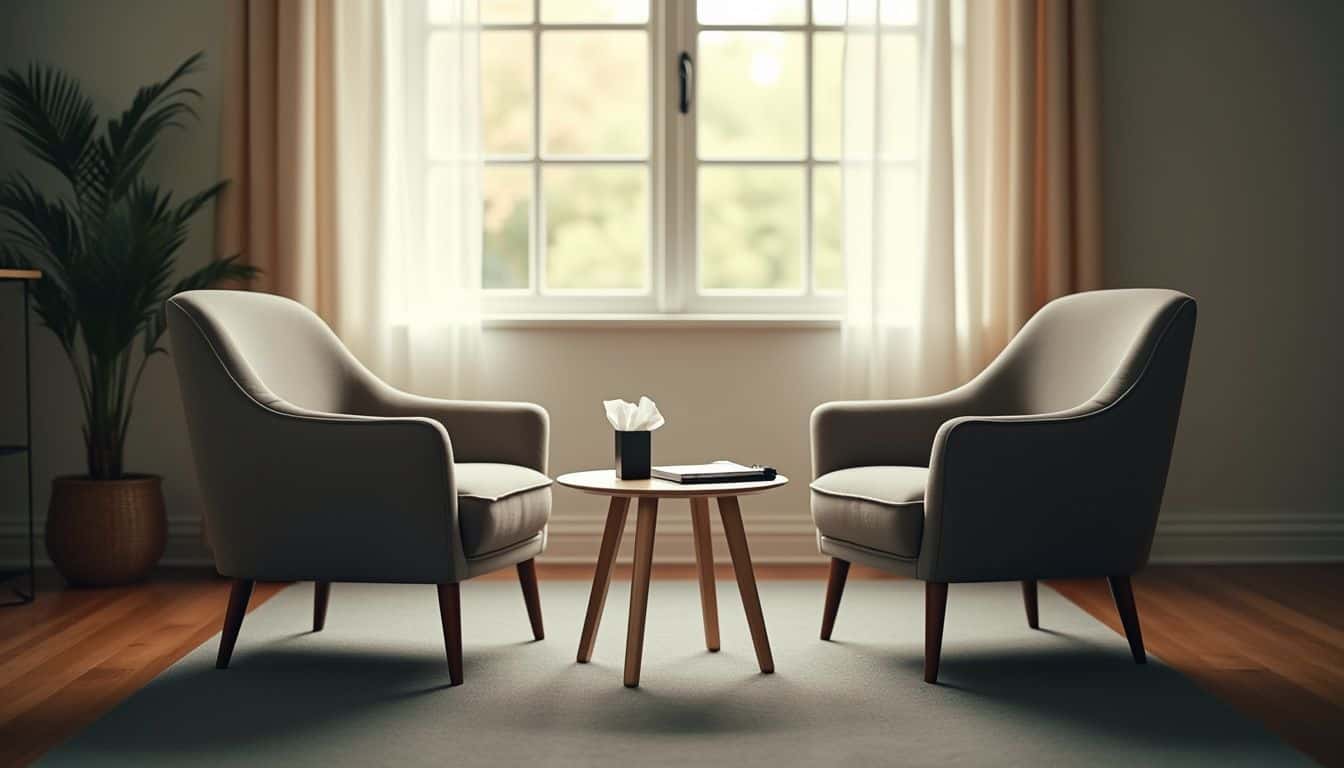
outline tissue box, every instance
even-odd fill
[[[646,430],[639,431],[615,431],[615,471],[618,478],[624,480],[650,479],[651,473],[651,432]]]

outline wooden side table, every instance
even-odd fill
[[[762,492],[786,485],[788,479],[781,475],[770,481],[685,485],[657,479],[620,481],[613,470],[593,470],[562,475],[558,479],[559,484],[589,493],[610,497],[609,509],[577,656],[578,663],[590,661],[631,499],[639,499],[624,673],[624,686],[635,687],[639,684],[656,522],[660,498],[689,500],[706,645],[712,653],[720,648],[714,568],[709,523],[709,499],[717,498],[725,534],[760,670],[768,674],[775,670],[737,497]]]
[[[32,284],[43,276],[40,271],[23,269],[0,269],[0,283],[18,282],[22,285],[23,307],[25,412],[25,440],[23,444],[0,444],[0,457],[19,455],[25,456],[27,475],[26,497],[28,533],[28,586],[26,592],[16,587],[11,587],[17,599],[2,603],[0,605],[18,605],[33,602],[36,594],[33,518],[32,426],[31,405],[30,297]],[[24,571],[0,573],[0,581],[6,581],[21,575]]]

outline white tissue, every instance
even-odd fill
[[[607,400],[603,402],[607,418],[612,427],[619,431],[651,431],[661,427],[665,422],[655,403],[646,396],[641,396],[638,405],[622,400]]]

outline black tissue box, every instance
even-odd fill
[[[649,479],[651,475],[651,432],[647,430],[639,431],[615,431],[615,468],[617,479],[628,480]]]

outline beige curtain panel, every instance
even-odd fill
[[[853,397],[904,397],[942,391],[968,380],[994,357],[1034,311],[1054,297],[1100,286],[1098,35],[1095,0],[929,0],[920,6],[925,32],[922,38],[874,24],[874,11],[852,2],[846,35],[844,130],[845,243],[850,301],[845,324],[846,386]]]
[[[364,234],[343,224],[342,204],[351,205],[341,177],[359,177],[372,185],[365,202],[374,202],[378,176],[369,165],[368,153],[348,150],[377,135],[378,124],[369,117],[378,106],[377,84],[366,73],[337,71],[350,55],[335,56],[339,44],[377,45],[376,16],[368,13],[362,39],[350,40],[349,14],[367,10],[373,6],[356,2],[338,12],[333,3],[316,0],[235,0],[232,4],[232,22],[221,155],[222,171],[233,182],[219,203],[217,240],[224,252],[243,252],[247,260],[265,272],[257,287],[297,299],[317,311],[330,322],[343,320],[339,281],[364,269],[359,260],[341,258]]]
[[[475,0],[441,0],[435,5],[439,45],[427,58],[423,30],[411,30],[405,17],[419,1],[231,0],[231,27],[221,157],[223,175],[232,180],[217,210],[217,245],[221,252],[240,253],[265,272],[255,287],[296,299],[319,314],[363,362],[393,384],[423,393],[452,397],[471,397],[478,352],[481,225],[478,49]],[[435,126],[435,157],[428,157],[421,125]],[[426,170],[433,162],[438,183],[426,186]],[[428,93],[426,62],[433,68],[434,93]]]

